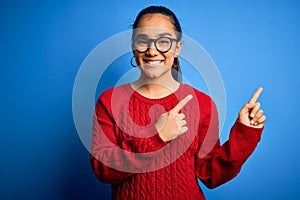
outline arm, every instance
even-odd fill
[[[154,151],[161,148],[167,144],[161,139],[157,133],[148,138],[138,138],[131,136],[125,137],[128,138],[121,141],[117,141],[117,128],[110,110],[111,105],[107,103],[107,96],[99,98],[96,106],[93,125],[92,146],[90,156],[90,160],[93,170],[100,181],[111,184],[120,182],[133,175],[135,171],[137,172],[143,170],[143,167],[152,160],[145,154],[135,154],[132,152],[139,153],[145,153]],[[141,134],[145,131],[157,132],[155,126],[154,126],[149,129],[140,129]]]
[[[209,188],[214,188],[234,178],[239,172],[242,166],[248,158],[251,155],[260,139],[263,128],[256,128],[244,125],[238,118],[230,132],[229,140],[221,146],[218,135],[219,132],[218,127],[219,126],[217,109],[213,101],[211,99],[211,104],[208,106],[212,109],[202,118],[200,137],[201,137],[198,151],[195,160],[195,172],[197,177]]]

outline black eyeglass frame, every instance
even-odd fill
[[[157,51],[161,53],[165,53],[169,51],[172,47],[173,41],[176,41],[176,45],[179,41],[177,39],[168,37],[160,37],[155,39],[150,39],[142,38],[146,40],[147,40],[147,49],[146,47],[145,51],[139,51],[136,47],[135,43],[137,39],[141,39],[139,38],[137,38],[133,40],[133,42],[134,50],[135,50],[140,53],[144,53],[149,50],[149,49],[151,45],[151,43],[154,43],[154,45]],[[164,38],[169,39],[171,42],[171,44],[169,48],[165,51],[160,51],[157,47],[157,41],[161,39],[163,39]]]

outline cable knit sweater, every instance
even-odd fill
[[[90,159],[93,170],[100,181],[112,184],[112,199],[133,199],[137,200],[152,199],[186,199],[192,200],[206,199],[197,182],[197,177],[209,188],[214,188],[234,178],[239,172],[243,164],[254,150],[260,139],[263,128],[254,128],[246,126],[237,120],[231,129],[228,141],[221,146],[218,135],[218,115],[216,107],[211,98],[205,94],[186,84],[181,83],[179,89],[166,97],[158,99],[149,99],[134,91],[129,83],[106,91],[101,94],[96,104],[93,127],[92,144]],[[170,142],[164,142],[160,137],[155,127],[155,123],[162,113],[169,111],[182,99],[189,94],[192,94],[194,98],[180,111],[186,115],[188,131]]]

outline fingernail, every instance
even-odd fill
[[[253,118],[254,116],[253,112],[250,116]]]
[[[254,124],[254,120],[253,120],[249,123]]]

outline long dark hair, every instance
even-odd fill
[[[140,11],[135,20],[133,26],[133,30],[137,28],[140,20],[144,15],[149,14],[161,14],[169,17],[171,20],[174,26],[176,31],[177,41],[181,41],[182,37],[182,30],[179,21],[174,13],[169,9],[163,6],[150,6]],[[182,76],[180,66],[179,58],[177,56],[174,60],[172,67],[172,75],[174,79],[180,82],[182,81]]]

